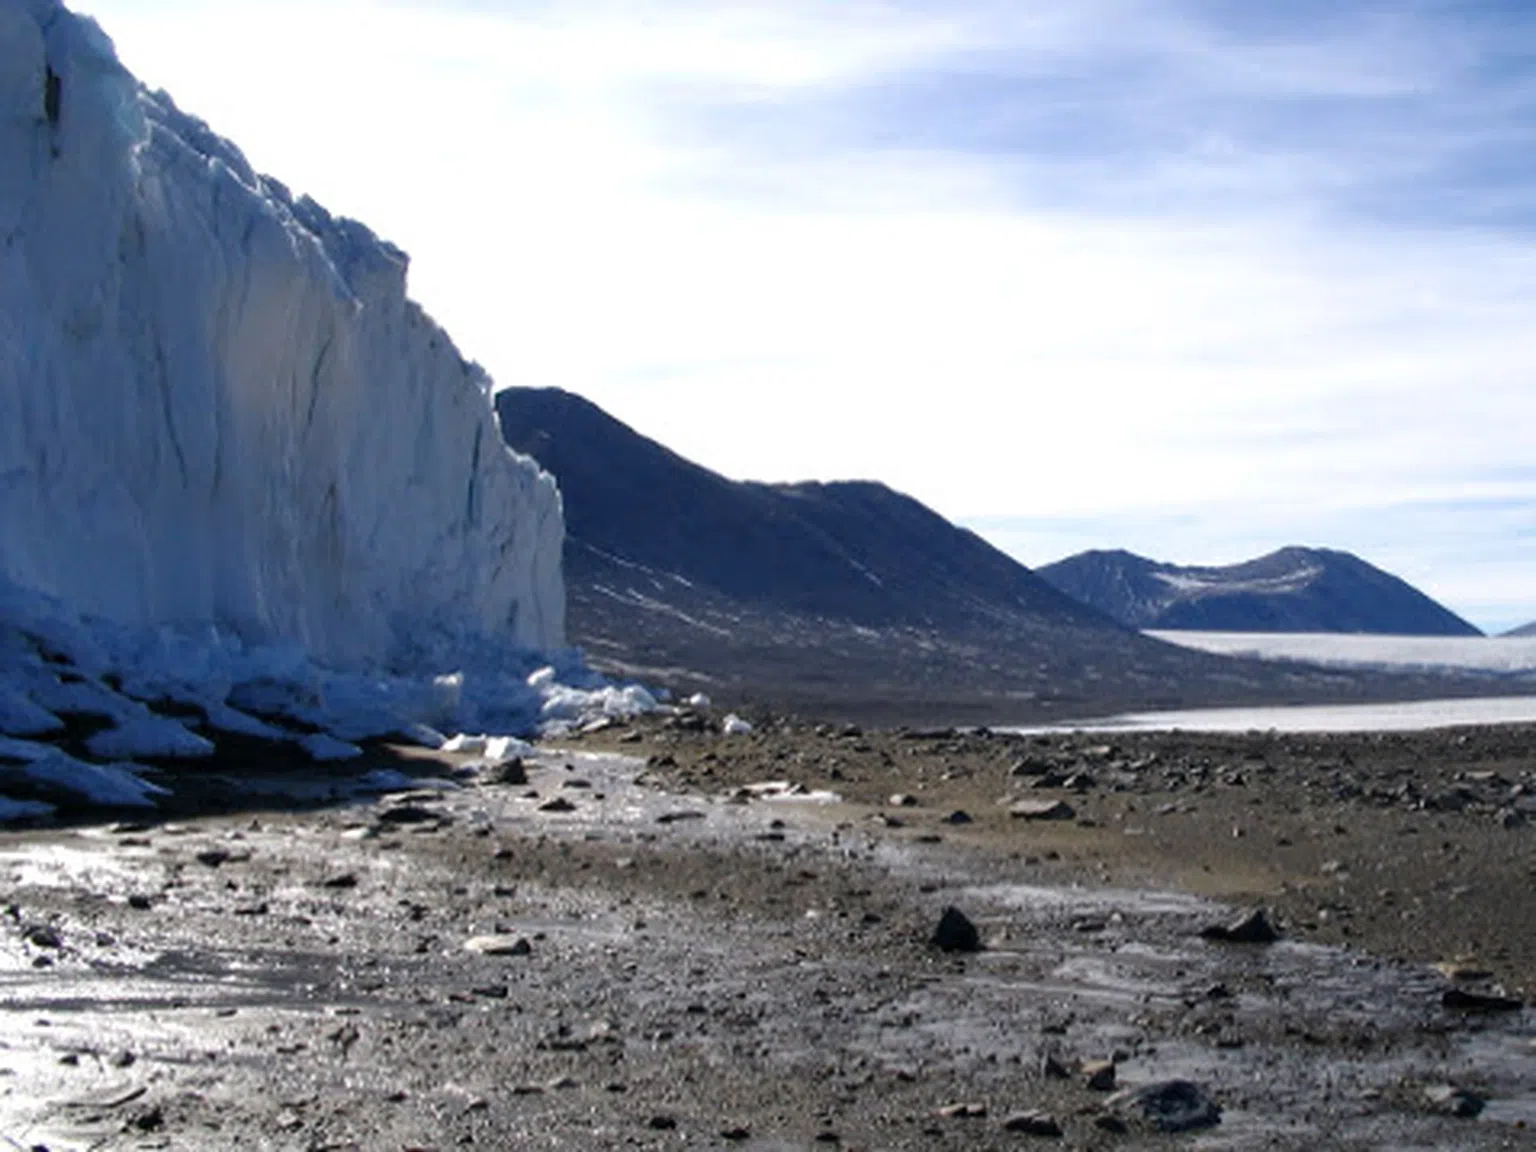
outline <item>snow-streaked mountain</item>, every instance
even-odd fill
[[[1502,633],[1503,636],[1518,637],[1531,637],[1536,636],[1536,622],[1532,622]]]
[[[1145,629],[1187,629],[1232,632],[1333,632],[1408,635],[1477,636],[1478,629],[1398,578],[1349,553],[1330,549],[1289,547],[1253,560],[1224,567],[1183,567],[1154,561],[1125,551],[1088,551],[1038,569],[1039,575],[1064,592],[1131,627]]]
[[[52,0],[4,0],[0,15],[0,579],[91,617],[132,628],[213,624],[251,640],[293,642],[332,666],[405,664],[468,638],[545,649],[563,642],[560,499],[550,477],[503,446],[488,400],[489,380],[406,295],[406,254],[251,168],[237,148],[126,73],[101,29]]]
[[[579,397],[559,390],[513,388],[495,397],[504,433],[513,446],[535,457],[557,477],[565,499],[570,635],[600,667],[725,697],[779,703],[815,714],[899,722],[1017,722],[1026,717],[1093,714],[1121,706],[1172,707],[1191,702],[1357,697],[1366,687],[1352,675],[1238,662],[1187,651],[1143,637],[1061,594],[1017,562],[908,497],[875,483],[763,484],[731,481],[682,458]]]

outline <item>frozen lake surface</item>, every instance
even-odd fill
[[[1536,679],[1536,637],[1460,637],[1392,636],[1330,633],[1247,633],[1159,630],[1146,633],[1161,641],[1216,654],[1274,660],[1290,660],[1337,667],[1370,668],[1405,671],[1454,670],[1486,673],[1493,676]]]
[[[1446,727],[1536,722],[1536,696],[1458,699],[1391,703],[1225,708],[1133,713],[1097,720],[1021,729],[1026,732],[1085,731],[1176,730],[1202,732],[1246,732],[1251,731],[1324,732],[1415,731]]]

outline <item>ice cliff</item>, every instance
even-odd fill
[[[405,294],[406,255],[366,230],[253,171],[237,148],[138,83],[118,62],[107,35],[54,0],[0,0],[0,581],[125,629],[212,626],[252,643],[291,642],[332,668],[409,667],[441,662],[466,641],[546,650],[563,644],[560,498],[550,477],[504,447],[488,400],[489,380]]]

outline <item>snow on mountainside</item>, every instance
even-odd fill
[[[1038,574],[1062,591],[1132,627],[1144,629],[1187,629],[1235,632],[1336,632],[1417,635],[1477,636],[1478,630],[1400,579],[1340,550],[1291,547],[1239,564],[1222,567],[1181,567],[1157,562],[1123,551],[1088,551],[1038,569]]]
[[[238,149],[159,93],[149,93],[118,63],[107,35],[54,0],[0,0],[0,736],[0,791],[70,789],[113,803],[145,802],[156,793],[130,758],[208,757],[227,735],[288,742],[315,761],[357,754],[351,739],[411,729],[411,722],[528,724],[597,706],[643,703],[595,684],[568,655],[558,662],[596,696],[564,687],[542,665],[564,642],[561,499],[550,476],[503,444],[484,375],[405,293],[406,255],[368,231],[253,171]],[[0,806],[0,816],[38,810],[27,798]]]
[[[1513,637],[1536,637],[1536,622],[1532,622],[1507,631],[1501,635]]]

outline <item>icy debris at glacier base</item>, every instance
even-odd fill
[[[56,601],[0,583],[0,763],[0,823],[48,817],[59,805],[148,808],[176,786],[170,762],[190,756],[218,771],[222,746],[233,739],[269,742],[276,758],[320,766],[357,759],[366,751],[357,743],[379,740],[478,755],[491,764],[533,751],[518,735],[561,734],[602,717],[631,715],[658,707],[645,688],[607,684],[570,653],[555,664],[524,649],[470,648],[471,665],[447,675],[344,671],[326,668],[290,646],[247,645],[237,637],[210,627],[181,632],[166,626],[148,631],[74,616]],[[374,768],[358,779],[360,787],[386,779],[404,787],[410,777]]]

